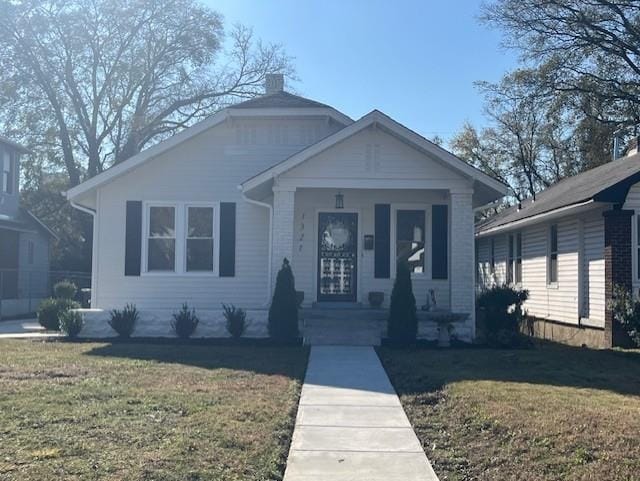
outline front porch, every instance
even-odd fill
[[[303,311],[305,340],[311,337],[328,342],[339,335],[347,339],[363,339],[362,343],[379,344],[380,338],[385,336],[387,314],[398,260],[408,262],[412,271],[413,289],[421,319],[419,337],[434,340],[437,336],[437,324],[429,320],[428,313],[420,310],[427,303],[430,308],[468,314],[468,318],[457,334],[461,339],[470,340],[474,338],[472,216],[472,195],[470,191],[449,189],[384,189],[308,187],[294,188],[277,185],[273,191],[272,281],[275,286],[275,278],[284,258],[290,259],[296,282],[296,289],[304,294]],[[369,296],[374,293],[382,293],[384,300],[379,309],[370,308]]]

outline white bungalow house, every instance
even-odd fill
[[[511,284],[529,291],[529,298],[524,306],[529,316],[529,328],[532,334],[558,342],[597,347],[611,347],[620,343],[625,337],[617,335],[609,305],[615,285],[622,285],[637,295],[640,291],[640,154],[633,150],[627,156],[561,181],[538,194],[535,199],[529,199],[477,224],[476,231],[477,280],[479,289],[498,284]]]
[[[252,322],[247,335],[264,336],[267,314],[277,272],[285,258],[290,259],[298,290],[304,292],[304,307],[313,310],[348,308],[365,323],[373,311],[367,308],[369,291],[384,292],[387,306],[394,279],[396,259],[409,260],[418,305],[424,304],[429,289],[433,289],[439,307],[468,315],[457,334],[470,340],[474,335],[474,209],[504,196],[506,187],[376,109],[356,121],[331,107],[284,91],[282,75],[268,77],[266,95],[230,107],[90,179],[66,193],[73,206],[94,216],[92,310],[86,313],[89,323],[85,335],[109,334],[105,320],[108,310],[135,302],[144,319],[137,335],[170,335],[170,316],[185,301],[198,310],[201,320],[196,336],[225,335],[219,304],[229,302],[246,309]]]

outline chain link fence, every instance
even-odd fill
[[[91,289],[91,274],[86,272],[64,271],[47,271],[23,269],[0,269],[0,319],[6,319],[26,316],[35,313],[42,299],[52,296],[55,283],[64,280],[72,281],[78,288],[78,301],[83,299],[81,289]]]

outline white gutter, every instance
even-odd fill
[[[95,308],[97,304],[98,294],[97,284],[98,266],[97,262],[98,248],[98,239],[96,210],[85,207],[68,198],[71,206],[76,209],[92,216],[92,253],[91,265],[92,269],[91,274],[91,302],[90,307]]]
[[[268,269],[267,292],[265,305],[269,305],[271,301],[272,283],[272,247],[273,225],[273,206],[269,203],[258,201],[248,198],[243,190],[241,185],[237,186],[241,193],[242,199],[248,203],[262,207],[267,209],[269,213],[269,218],[268,263]]]
[[[522,219],[498,226],[476,233],[476,237],[481,237],[505,230],[507,230],[542,221],[548,218],[553,218],[561,216],[569,211],[576,210],[582,207],[587,207],[596,202],[592,199],[581,203],[580,203],[567,206]]]

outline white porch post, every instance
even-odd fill
[[[276,185],[272,188],[274,193],[273,210],[272,241],[272,290],[275,290],[275,281],[279,270],[285,257],[292,262],[293,252],[294,222],[294,207],[295,187],[284,187]]]
[[[474,264],[475,260],[474,237],[474,216],[472,202],[472,189],[467,190],[455,190],[450,191],[451,203],[451,251],[450,255],[451,263],[450,285],[451,293],[451,311],[459,313],[469,313],[467,324],[471,329],[471,335],[475,338],[475,307]]]

